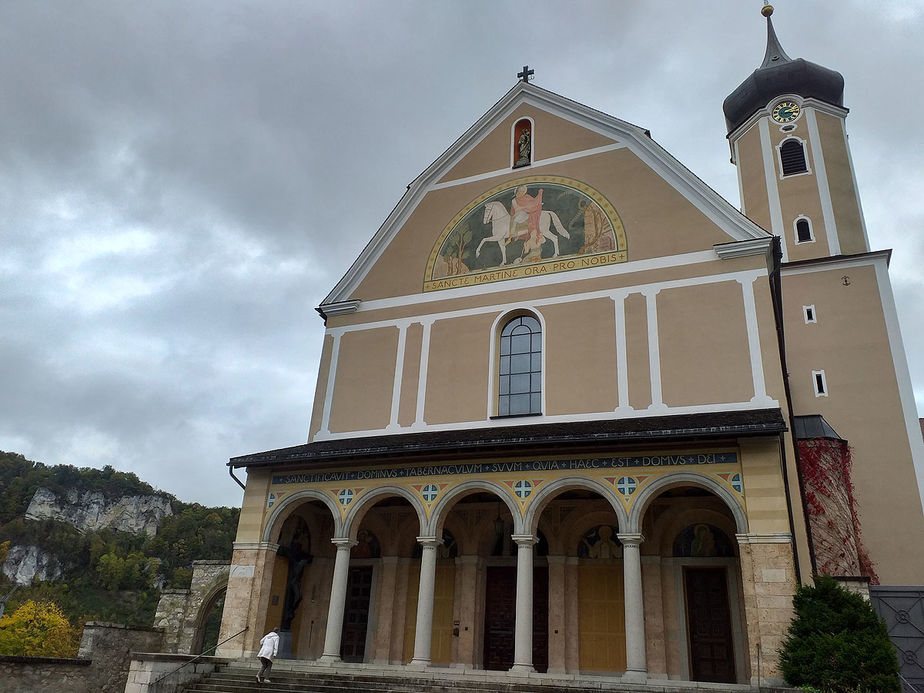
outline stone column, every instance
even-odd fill
[[[431,662],[432,628],[437,548],[443,542],[439,537],[417,537],[417,541],[422,545],[415,637],[414,654],[410,664],[421,666],[428,666]]]
[[[247,632],[238,635],[218,648],[216,656],[232,658],[253,656],[259,650],[259,640],[264,634],[266,611],[270,596],[275,558],[278,545],[270,542],[234,542],[233,553],[219,636],[219,643],[247,628]]]
[[[516,612],[515,623],[514,664],[509,671],[526,673],[535,671],[532,662],[532,649],[533,621],[532,617],[533,601],[533,548],[537,541],[537,537],[530,535],[512,535],[512,540],[518,545],[517,563]]]
[[[580,669],[580,651],[579,590],[579,558],[570,556],[566,559],[565,572],[565,586],[566,650],[566,672],[571,673],[578,673]]]
[[[395,617],[395,591],[398,563],[398,556],[382,556],[380,563],[380,577],[378,581],[377,608],[378,615],[376,621],[377,625],[375,634],[372,639],[372,662],[386,665],[390,660],[391,634],[391,626]]]
[[[323,653],[319,661],[323,662],[334,663],[341,661],[340,653],[347,584],[349,572],[350,551],[358,542],[347,537],[341,537],[330,540],[337,548],[330,598],[326,633]]]
[[[643,597],[640,552],[640,544],[645,540],[641,534],[618,534],[617,536],[623,546],[624,584],[624,594],[627,663],[623,681],[630,683],[645,683],[647,679],[646,648]]]
[[[565,623],[566,604],[565,577],[565,565],[566,557],[562,555],[553,556],[549,555],[547,559],[549,571],[549,634],[548,673],[557,674],[564,674],[566,670],[566,657],[565,646],[567,629]]]

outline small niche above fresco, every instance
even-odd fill
[[[627,261],[627,247],[625,231],[615,208],[599,192],[579,181],[561,177],[528,177],[508,182],[485,192],[457,213],[443,231],[430,254],[423,287],[425,292],[601,266]]]

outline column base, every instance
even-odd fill
[[[318,664],[337,664],[342,661],[340,655],[323,654],[317,661]]]
[[[647,671],[627,670],[621,677],[622,682],[634,684],[645,684],[648,678]]]
[[[519,674],[524,674],[535,673],[535,669],[533,665],[529,664],[514,664],[508,671],[508,673]]]
[[[418,659],[414,658],[405,666],[412,668],[419,669],[423,669],[428,668],[431,664],[431,659]]]

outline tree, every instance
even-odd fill
[[[793,599],[795,614],[780,652],[782,672],[788,683],[794,686],[809,686],[827,693],[883,692],[900,690],[897,659],[884,622],[862,596],[844,589],[832,576],[820,575],[814,577],[815,586],[801,586]]]
[[[77,632],[57,605],[51,602],[37,602],[29,600],[13,612],[0,619],[0,654],[7,655],[55,657],[72,657],[76,654],[78,642]]]

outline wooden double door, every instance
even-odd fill
[[[372,587],[373,570],[372,566],[357,566],[349,569],[341,644],[341,658],[347,662],[362,662],[364,658]]]
[[[486,582],[483,661],[485,670],[508,670],[514,664],[514,649],[516,602],[516,567],[487,567],[486,572]],[[540,672],[546,672],[548,668],[548,610],[549,606],[548,567],[534,567],[533,582],[533,667]]]
[[[734,683],[736,679],[727,584],[727,570],[723,567],[685,567],[684,573],[690,646],[690,663],[691,679],[695,681]]]

